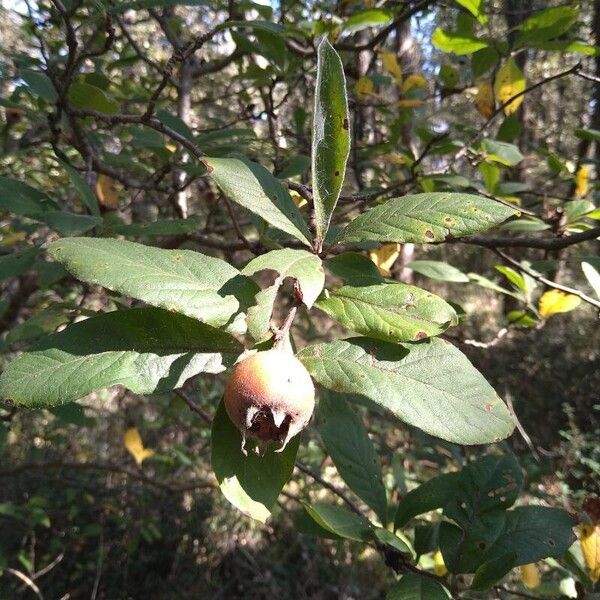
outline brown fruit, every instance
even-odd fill
[[[314,410],[315,392],[313,383],[307,370],[295,356],[285,349],[272,349],[251,355],[236,364],[225,389],[224,400],[226,410],[230,418],[242,434],[242,449],[245,454],[245,443],[249,436],[258,439],[258,451],[263,450],[270,441],[280,443],[279,452],[285,448],[289,440],[306,427]]]

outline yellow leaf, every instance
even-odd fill
[[[541,580],[540,572],[538,566],[534,563],[522,565],[520,568],[522,581],[525,586],[530,589],[534,589],[540,586]]]
[[[504,104],[517,94],[524,91],[526,87],[524,75],[511,56],[499,70],[496,76],[494,84],[494,90],[496,99],[502,104]],[[523,102],[524,94],[517,98],[505,106],[503,110],[507,116],[515,112]]]
[[[118,208],[118,192],[115,180],[103,174],[100,174],[97,179],[95,187],[96,195],[100,204],[106,208],[114,210]]]
[[[488,81],[484,81],[479,84],[474,101],[475,106],[479,113],[487,119],[491,118],[495,111],[495,103],[494,94],[491,83]]]
[[[306,199],[301,196],[298,192],[291,190],[290,193],[292,199],[298,208],[302,208],[302,207],[307,205],[308,204]]]
[[[177,146],[175,144],[169,143],[165,145],[165,149],[172,153],[173,153],[177,150]]]
[[[600,524],[595,525],[591,524],[581,524],[579,527],[579,539],[582,552],[587,569],[591,579],[594,583],[600,580]]]
[[[129,428],[124,435],[123,442],[125,447],[133,457],[138,465],[141,465],[144,460],[150,457],[154,454],[153,450],[145,448],[144,447],[140,434],[136,428]]]
[[[434,554],[433,558],[434,564],[434,569],[437,576],[443,576],[447,574],[447,570],[441,551],[438,549]]]
[[[418,107],[424,104],[424,100],[420,99],[402,99],[397,102],[397,106],[403,108],[411,108]]]
[[[369,76],[363,76],[358,79],[355,84],[355,90],[358,95],[372,95],[374,91],[374,86],[373,82]]]
[[[381,57],[384,68],[394,77],[398,85],[400,85],[402,80],[402,70],[397,58],[396,54],[391,52],[381,51]]]
[[[398,243],[388,243],[386,244],[382,244],[380,248],[369,251],[369,257],[378,268],[380,272],[383,276],[391,276],[391,268],[397,259],[400,253],[401,245]]]
[[[423,88],[427,87],[427,81],[423,75],[418,73],[416,73],[408,76],[403,82],[401,88],[402,92],[405,93],[409,91],[414,88]]]
[[[553,289],[544,293],[539,300],[539,311],[542,318],[546,319],[553,314],[569,312],[577,307],[582,300],[577,296]]]
[[[587,166],[583,165],[584,166],[580,166],[576,173],[575,178],[576,188],[575,192],[577,197],[583,197],[587,195],[588,190],[589,170]]]

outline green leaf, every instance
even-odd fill
[[[310,157],[303,155],[298,155],[287,162],[283,169],[277,173],[277,178],[282,179],[286,179],[298,176],[307,171],[310,167],[311,161]]]
[[[516,41],[516,47],[524,46],[530,43],[544,42],[560,36],[570,29],[572,25],[576,22],[578,15],[578,9],[573,6],[561,6],[557,7],[553,7],[537,12],[527,19],[520,27],[521,31]]]
[[[464,283],[469,281],[468,276],[455,267],[445,262],[429,260],[413,260],[405,266],[416,272],[432,279],[443,281]]]
[[[43,222],[62,235],[70,235],[83,233],[102,223],[100,218],[87,215],[82,215],[61,211],[59,205],[46,194],[22,182],[5,177],[0,177],[0,210],[5,210],[12,213]]]
[[[356,514],[346,509],[336,505],[316,504],[310,504],[304,503],[305,510],[315,521],[319,526],[343,538],[365,542],[373,541],[373,532],[371,524],[367,520]]]
[[[522,161],[524,157],[519,150],[518,147],[510,143],[493,140],[488,138],[483,143],[484,148],[488,154],[488,160],[492,160],[507,166],[513,166]]]
[[[452,442],[464,444],[479,444],[496,442],[508,436],[514,428],[514,423],[505,405],[492,388],[461,352],[447,342],[434,338],[415,344],[393,344],[362,338],[353,338],[305,347],[298,355],[316,381],[327,388],[343,392],[361,394],[390,411],[400,419],[430,434]]]
[[[462,481],[462,476],[458,473],[446,473],[433,478],[412,490],[401,499],[394,520],[395,529],[400,529],[409,521],[416,516],[442,507],[452,498],[457,494],[460,485]]]
[[[91,215],[100,217],[100,211],[97,199],[93,191],[87,183],[76,170],[66,163],[62,161],[59,161],[61,165],[67,173],[73,185],[79,194],[83,203],[89,211]]]
[[[165,125],[189,140],[193,142],[195,141],[193,133],[187,124],[179,117],[171,114],[165,110],[159,110],[157,114],[158,119]]]
[[[600,273],[593,265],[588,262],[582,261],[581,266],[582,270],[585,276],[597,297],[600,299]]]
[[[469,11],[481,24],[485,24],[487,22],[487,18],[483,10],[483,6],[484,0],[455,0],[457,3]]]
[[[484,563],[476,570],[471,587],[473,589],[482,591],[488,589],[502,578],[515,566],[516,556],[515,552],[510,552]]]
[[[472,54],[477,51],[488,47],[490,42],[457,32],[452,32],[444,30],[438,27],[435,30],[432,37],[432,43],[435,47],[444,52],[450,52],[459,55],[463,55]]]
[[[454,309],[442,299],[418,287],[401,283],[382,283],[375,285],[367,285],[356,287],[346,286],[331,292],[326,291],[316,302],[316,306],[334,318],[345,327],[357,333],[390,342],[413,341],[440,334],[453,324],[458,323]]]
[[[575,132],[576,137],[593,141],[600,141],[600,130],[590,129],[576,129]]]
[[[63,236],[79,235],[88,231],[102,224],[102,219],[98,217],[94,216],[78,214],[62,211],[47,211],[40,219],[53,229]]]
[[[373,532],[377,540],[393,548],[399,552],[406,555],[414,560],[416,556],[415,552],[409,540],[399,532],[394,533],[382,527],[375,527]]]
[[[0,209],[15,214],[35,219],[39,219],[45,212],[53,210],[56,211],[60,210],[59,205],[46,194],[21,181],[2,176],[0,176]]]
[[[324,261],[324,266],[333,274],[341,278],[347,283],[351,285],[358,285],[380,283],[384,281],[376,265],[367,257],[361,254],[353,252],[347,252],[329,258]]]
[[[26,249],[14,252],[0,257],[0,281],[13,277],[16,277],[33,267],[36,258],[39,252],[39,248],[35,247],[31,247]]]
[[[202,158],[210,174],[222,191],[233,201],[259,216],[272,226],[296,238],[308,246],[311,246],[311,236],[307,225],[301,213],[294,203],[289,193],[273,175],[260,165],[245,159],[231,158]]]
[[[240,433],[228,417],[223,402],[221,402],[215,415],[212,426],[212,451],[211,456],[212,466],[223,494],[235,507],[248,516],[264,523],[269,516],[281,490],[292,474],[300,437],[297,436],[290,441],[283,452],[277,453],[271,448],[261,457],[249,449],[247,457],[241,452],[242,440]]]
[[[30,407],[52,406],[76,400],[96,390],[120,384],[138,394],[170,390],[181,386],[188,378],[201,372],[218,373],[225,369],[224,358],[219,352],[227,353],[230,363],[242,349],[242,345],[226,333],[185,316],[155,308],[138,308],[107,313],[70,325],[65,330],[42,339],[31,349],[10,362],[0,377],[0,397]]]
[[[586,56],[600,56],[600,47],[596,45],[592,45],[578,40],[568,40],[564,41],[557,41],[535,42],[527,44],[530,48],[551,51],[558,51],[563,53],[567,53],[571,52],[576,54],[580,54]]]
[[[82,82],[75,82],[70,86],[68,97],[71,104],[75,107],[80,109],[97,111],[106,114],[114,114],[118,112],[120,107],[119,103],[107,95],[105,91],[93,85]]]
[[[354,410],[347,404],[341,395],[323,391],[320,396],[318,419],[318,431],[339,473],[351,490],[376,512],[382,524],[387,524],[387,500],[379,458],[361,420]]]
[[[110,229],[111,233],[127,236],[152,237],[194,233],[201,229],[202,225],[199,219],[190,218],[184,219],[171,219],[145,223],[121,224],[106,224],[106,228]]]
[[[346,33],[353,33],[368,27],[374,27],[387,24],[391,21],[393,14],[388,11],[380,9],[367,9],[358,12],[349,17],[342,26],[342,31]]]
[[[472,69],[474,78],[478,78],[487,72],[498,63],[500,56],[495,48],[491,47],[487,47],[477,51],[472,55],[471,60]]]
[[[539,506],[521,506],[507,512],[506,526],[486,555],[486,560],[499,557],[512,552],[516,553],[515,566],[533,563],[548,557],[560,558],[577,539],[573,531],[574,524],[568,513],[562,509]]]
[[[27,69],[19,70],[19,76],[27,85],[34,95],[41,98],[52,105],[57,100],[58,96],[53,84],[46,74],[40,72]]]
[[[344,72],[341,59],[324,36],[318,47],[317,77],[315,89],[312,152],[312,181],[317,241],[321,244],[325,238],[333,212],[337,203],[345,176],[346,164],[350,149],[349,115]]]
[[[440,583],[429,577],[417,574],[405,574],[394,586],[386,596],[386,600],[446,600],[452,596]]]
[[[523,484],[523,474],[517,461],[512,453],[498,456],[494,455],[484,456],[466,466],[460,473],[461,479],[460,484],[455,494],[449,494],[446,501],[444,514],[452,519],[461,526],[466,526],[474,516],[497,509],[510,507],[516,500]]]
[[[249,276],[263,270],[273,270],[279,273],[273,284],[256,295],[256,306],[251,307],[248,311],[248,326],[250,333],[255,340],[261,340],[269,330],[269,326],[275,300],[279,289],[286,278],[290,277],[296,279],[299,285],[303,303],[310,309],[323,288],[325,278],[320,257],[303,250],[289,249],[283,249],[272,251],[257,257],[248,263],[242,271],[243,274]]]
[[[58,326],[65,324],[69,319],[76,305],[68,303],[55,303],[35,313],[28,319],[20,323],[11,329],[6,338],[7,342],[11,343],[29,341],[54,332]]]
[[[181,313],[215,326],[225,325],[244,307],[249,304],[256,289],[254,284],[240,275],[239,271],[222,260],[188,250],[165,250],[123,240],[104,238],[67,238],[48,244],[48,255],[60,263],[77,278],[144,301],[152,305]]]
[[[484,197],[467,194],[438,192],[412,195],[388,200],[383,204],[373,208],[360,215],[343,230],[339,241],[346,242],[369,240],[396,242],[428,243],[442,241],[449,237],[460,237],[488,229],[519,213],[517,209],[513,209]]]

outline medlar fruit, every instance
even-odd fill
[[[286,349],[276,348],[255,353],[236,364],[226,385],[224,395],[225,408],[231,420],[242,434],[242,451],[246,454],[245,445],[248,437],[258,439],[257,452],[264,451],[269,442],[277,442],[280,446],[276,451],[280,453],[291,439],[307,426],[314,409],[315,401],[315,389],[309,373],[299,360]]]

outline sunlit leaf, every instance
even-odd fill
[[[123,440],[124,445],[127,450],[132,456],[137,464],[141,465],[144,460],[154,455],[154,450],[145,448],[140,434],[136,428],[132,427],[127,430],[124,435]]]
[[[525,565],[521,565],[520,568],[521,579],[523,583],[526,587],[530,589],[534,589],[540,586],[541,582],[541,577],[539,567],[534,563],[530,563]]]
[[[401,247],[401,243],[390,243],[386,244],[383,244],[378,248],[369,251],[369,257],[376,266],[381,274],[385,277],[391,276],[391,269],[394,264],[400,255]]]
[[[581,303],[581,299],[577,296],[566,293],[560,290],[553,289],[546,292],[539,298],[539,312],[541,317],[545,319],[555,314],[568,312],[574,310]]]
[[[576,187],[575,192],[576,196],[581,198],[586,196],[588,192],[589,178],[589,168],[585,165],[580,166],[575,175],[575,181]]]
[[[521,70],[517,65],[514,59],[510,56],[498,71],[494,83],[494,91],[496,99],[503,105],[516,95],[522,92],[526,89],[526,83],[525,78]],[[503,107],[504,113],[509,115],[517,111],[524,99],[524,95],[522,94]]]

